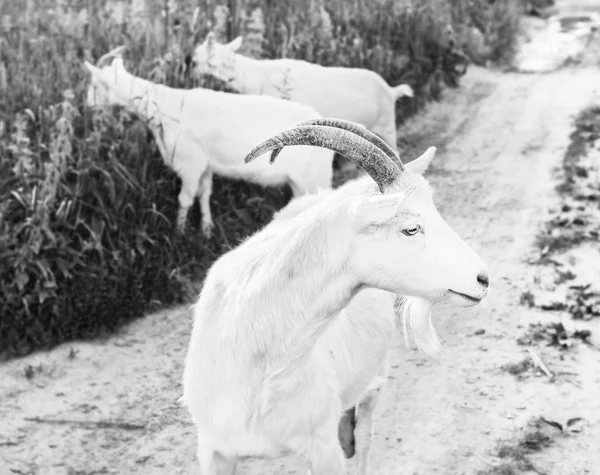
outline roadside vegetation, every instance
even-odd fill
[[[456,87],[470,62],[481,64],[508,58],[514,46],[522,4],[516,0],[409,0],[402,2],[391,0],[282,1],[126,0],[77,1],[73,0],[8,0],[0,3],[0,359],[25,354],[69,340],[103,335],[154,308],[184,301],[193,295],[205,271],[218,256],[267,223],[289,198],[287,189],[267,189],[217,177],[211,202],[216,228],[213,239],[205,241],[197,228],[198,205],[191,212],[192,227],[185,237],[177,237],[174,228],[179,180],[163,163],[146,124],[119,109],[92,112],[83,105],[88,79],[82,60],[94,61],[117,45],[126,44],[125,65],[133,73],[156,82],[183,88],[202,86],[227,90],[227,85],[210,79],[200,84],[190,70],[192,48],[212,29],[222,42],[244,34],[243,54],[264,58],[293,57],[323,64],[362,67],[378,71],[392,86],[406,81],[415,89],[415,98],[397,101],[398,123],[408,119],[429,101],[439,99],[446,88]]]

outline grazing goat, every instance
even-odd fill
[[[338,118],[362,124],[370,131],[380,136],[397,151],[395,102],[402,96],[413,96],[413,89],[407,83],[391,88],[380,75],[373,71],[362,68],[327,67],[301,60],[289,59],[260,60],[241,55],[236,52],[242,44],[242,37],[238,37],[229,43],[223,44],[217,42],[213,33],[209,32],[204,42],[197,46],[194,53],[195,73],[200,76],[209,74],[229,83],[229,85],[244,94],[262,94],[277,97],[285,97],[294,101],[312,106],[324,117]]]
[[[135,76],[126,71],[121,57],[114,57],[121,47],[102,58],[97,67],[85,61],[85,66],[92,76],[87,95],[87,104],[91,107],[111,105],[120,105],[148,122],[163,159],[181,177],[182,185],[179,195],[178,230],[183,231],[189,209],[198,195],[202,217],[202,231],[206,237],[210,237],[213,223],[210,207],[213,173],[266,186],[289,184],[294,197],[323,188],[331,188],[333,151],[308,146],[289,151],[277,167],[270,166],[266,157],[251,166],[245,165],[239,159],[255,144],[280,131],[301,121],[321,117],[311,106],[266,96],[233,94],[200,88],[190,89],[177,89],[154,83]],[[110,66],[101,64],[112,59]]]
[[[234,249],[220,257],[209,270],[195,308],[193,327],[184,369],[182,402],[186,405],[197,428],[198,458],[202,475],[233,475],[238,460],[247,457],[275,457],[291,452],[305,458],[313,475],[342,475],[345,463],[338,437],[338,426],[343,409],[359,403],[370,388],[353,384],[354,380],[370,383],[378,369],[361,378],[347,365],[356,349],[332,343],[349,354],[338,357],[325,351],[323,336],[361,289],[373,289],[388,292],[391,305],[394,294],[414,297],[417,305],[407,310],[420,312],[418,328],[430,329],[430,308],[437,302],[448,301],[464,307],[477,304],[487,295],[489,282],[484,263],[445,222],[434,205],[431,188],[423,177],[407,170],[393,150],[367,130],[323,119],[324,126],[318,121],[281,132],[254,147],[246,157],[246,163],[269,151],[278,152],[286,146],[311,144],[338,152],[365,170],[378,186],[367,186],[362,180],[323,194],[314,205],[281,223],[273,222]],[[430,160],[434,149],[429,149],[416,163]],[[374,306],[367,314],[376,317],[380,310]],[[433,336],[420,333],[430,344]]]

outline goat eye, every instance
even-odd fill
[[[416,234],[420,231],[420,226],[416,225],[408,228],[403,229],[402,231],[405,235],[410,236],[412,236]]]

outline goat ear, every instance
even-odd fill
[[[226,45],[229,49],[233,51],[237,51],[241,46],[243,42],[243,36],[239,36]]]
[[[84,66],[93,77],[101,75],[100,74],[100,69],[95,66],[87,61],[84,61],[83,64]]]
[[[98,86],[104,86],[109,84],[101,69],[90,63],[84,60],[84,67],[89,71],[91,78],[91,84]]]
[[[84,61],[84,66],[88,71],[90,73],[92,82],[96,84],[101,83],[106,83],[106,80],[101,69],[92,64],[87,61]]]
[[[113,68],[121,70],[125,70],[124,65],[123,58],[119,56],[117,57],[115,57],[112,62],[111,65]]]
[[[435,147],[429,147],[423,154],[414,160],[404,166],[412,173],[422,175],[426,172],[431,162],[435,155],[436,149]]]
[[[388,194],[371,196],[364,202],[363,211],[363,219],[360,220],[364,227],[383,225],[393,220],[402,208],[405,201],[414,191],[416,187],[412,186],[406,191]]]

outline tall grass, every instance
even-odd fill
[[[512,0],[406,0],[334,0],[330,1],[256,0],[127,0],[6,0],[0,4],[0,358],[21,355],[71,339],[94,336],[114,330],[123,322],[139,316],[152,307],[184,301],[193,291],[195,282],[219,255],[268,222],[289,197],[289,190],[268,189],[216,177],[211,206],[217,228],[213,240],[205,241],[195,227],[183,238],[174,233],[179,180],[163,163],[145,123],[117,108],[92,113],[83,105],[88,79],[82,60],[92,61],[119,44],[127,44],[127,60],[133,74],[176,87],[190,88],[200,85],[190,72],[191,50],[212,29],[222,42],[244,34],[243,53],[256,57],[293,57],[329,65],[364,67],[377,71],[393,85],[406,81],[416,89],[416,99],[398,101],[398,120],[403,121],[448,86],[455,86],[466,67],[465,53],[478,62],[500,58],[511,51],[518,15]],[[204,87],[227,88],[213,79]],[[192,212],[193,223],[198,219],[198,206]]]

